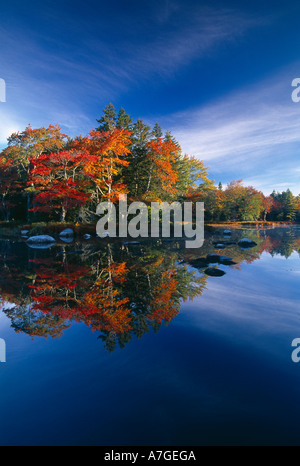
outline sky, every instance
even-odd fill
[[[0,149],[6,146],[6,139],[12,132],[24,129],[29,123],[34,127],[59,123],[69,136],[85,135],[97,125],[96,119],[101,117],[104,107],[111,103],[118,109],[124,107],[134,120],[141,117],[145,123],[152,125],[157,122],[166,130],[171,131],[180,144],[183,152],[203,160],[212,179],[225,185],[235,179],[269,194],[274,190],[281,192],[288,188],[297,196],[300,192],[300,103],[292,101],[292,81],[300,76],[300,1],[260,1],[138,0],[86,0],[82,2],[67,0],[11,0],[7,2],[1,1],[0,43],[0,101],[2,78],[6,85],[6,102],[0,102]]]

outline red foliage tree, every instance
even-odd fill
[[[84,191],[88,184],[86,180],[81,176],[77,176],[77,172],[81,172],[83,167],[87,160],[87,155],[68,151],[64,151],[56,153],[43,154],[36,158],[31,159],[32,167],[28,184],[33,185],[37,193],[34,199],[34,207],[30,210],[35,211],[50,212],[54,209],[59,209],[61,212],[61,222],[65,221],[67,211],[71,208],[83,206],[89,200],[90,196]]]

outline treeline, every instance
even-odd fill
[[[117,113],[112,103],[104,109],[102,117],[97,120],[98,126],[90,132],[88,136],[68,137],[58,125],[34,129],[29,125],[24,131],[12,134],[8,139],[8,145],[0,154],[0,219],[6,221],[25,221],[30,222],[47,221],[94,222],[96,207],[103,200],[117,201],[120,194],[126,193],[130,201],[138,200],[148,203],[155,201],[204,201],[206,220],[210,221],[245,220],[299,220],[300,198],[294,196],[289,190],[283,193],[272,193],[269,197],[251,187],[244,187],[241,181],[233,181],[223,190],[220,182],[218,187],[209,177],[204,163],[196,158],[182,153],[180,145],[169,132],[164,133],[157,122],[152,129],[139,118],[135,123],[122,107]]]

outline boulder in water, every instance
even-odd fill
[[[238,243],[238,245],[242,248],[251,248],[257,245],[258,244],[254,241],[248,238],[242,238]]]
[[[204,270],[205,274],[209,275],[210,276],[219,277],[225,275],[226,271],[225,273],[223,270],[213,267],[208,267],[208,268]]]

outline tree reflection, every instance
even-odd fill
[[[47,251],[30,250],[21,243],[0,242],[0,257],[2,265],[0,269],[0,280],[1,306],[15,331],[25,333],[33,337],[61,337],[66,329],[74,322],[81,322],[97,333],[99,339],[103,341],[106,349],[111,352],[118,346],[122,348],[134,337],[140,338],[152,329],[156,333],[162,326],[170,323],[179,312],[182,302],[200,296],[206,288],[207,280],[222,279],[208,276],[203,272],[209,263],[209,257],[227,256],[212,266],[239,268],[242,262],[251,262],[258,259],[263,251],[288,257],[295,250],[299,252],[300,248],[299,230],[276,229],[280,231],[268,230],[255,230],[246,232],[256,243],[255,247],[244,251],[238,245],[238,239],[246,233],[239,231],[233,232],[230,242],[223,239],[223,246],[219,250],[221,231],[208,235],[202,248],[196,251],[185,249],[180,243],[144,242],[139,244],[113,243],[99,246],[99,243],[76,245],[59,245],[51,249],[51,254]]]

